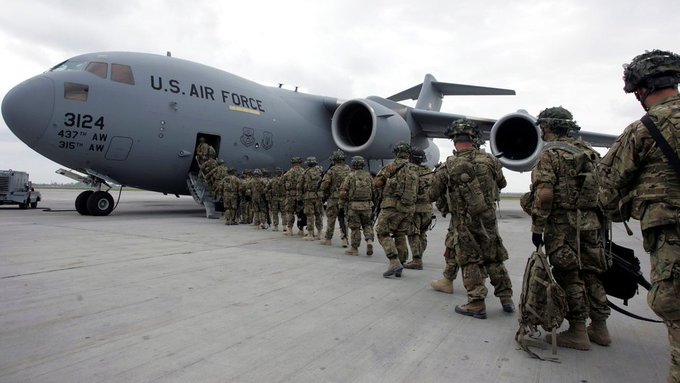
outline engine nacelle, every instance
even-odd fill
[[[394,111],[374,101],[366,99],[352,99],[341,104],[336,110],[332,119],[332,136],[337,147],[348,153],[362,155],[372,158],[393,158],[392,148],[394,144],[400,141],[410,142],[411,138],[410,128],[404,119]]]
[[[504,167],[511,170],[523,172],[531,170],[534,166],[539,156],[544,145],[544,141],[542,140],[540,128],[536,124],[536,119],[523,110],[503,116],[493,126],[490,132],[490,145],[492,153],[497,156]]]

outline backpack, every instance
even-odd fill
[[[521,348],[537,359],[555,361],[554,358],[542,358],[530,350],[529,346],[545,347],[543,343],[538,343],[527,338],[536,338],[540,335],[539,326],[548,332],[552,333],[552,354],[556,355],[556,331],[563,321],[567,311],[566,293],[557,283],[551,271],[547,257],[541,249],[536,249],[528,259],[524,273],[519,309],[519,328],[515,337]]]
[[[358,202],[371,201],[372,199],[372,178],[368,172],[361,173],[357,171],[353,176],[355,181],[354,186],[351,190],[350,195],[350,201],[360,201]]]

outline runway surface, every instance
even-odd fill
[[[535,360],[519,349],[514,339],[518,324],[516,315],[504,313],[492,287],[486,301],[488,319],[481,320],[454,314],[455,305],[465,303],[466,297],[460,276],[454,281],[454,295],[432,291],[430,281],[441,278],[445,235],[449,220],[439,216],[431,233],[422,271],[405,270],[402,279],[383,279],[387,261],[377,241],[375,255],[367,258],[363,244],[358,257],[345,256],[339,240],[339,228],[330,247],[246,225],[225,226],[222,220],[207,220],[203,209],[189,197],[178,198],[145,191],[124,191],[118,208],[108,217],[79,216],[73,202],[80,191],[43,189],[38,209],[19,210],[16,206],[0,206],[0,382],[488,382],[665,382],[669,360],[666,326],[638,321],[613,312],[608,323],[613,342],[610,347],[593,346],[588,352],[559,348],[559,363]],[[515,301],[518,305],[525,262],[532,251],[529,217],[522,212],[516,199],[503,199],[500,211],[500,231],[511,258],[506,264],[512,278]],[[614,238],[619,244],[636,249],[645,276],[649,276],[649,257],[643,250],[637,221],[632,224],[635,235],[628,238],[622,226],[614,226]],[[655,317],[646,304],[646,291],[641,291],[626,308],[641,315]],[[549,350],[537,350],[541,356],[551,356]]]

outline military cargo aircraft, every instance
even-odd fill
[[[79,55],[56,65],[48,71],[23,82],[9,91],[2,102],[2,115],[11,131],[27,145],[42,155],[75,171],[60,169],[59,173],[85,182],[94,188],[80,194],[76,200],[76,210],[83,215],[108,215],[114,208],[112,196],[104,189],[110,183],[178,195],[192,195],[192,174],[198,170],[194,152],[201,137],[212,146],[228,166],[239,169],[284,167],[292,156],[313,156],[323,159],[339,147],[349,155],[361,155],[367,158],[370,170],[376,170],[393,159],[392,146],[399,141],[406,141],[425,149],[430,167],[439,161],[439,151],[432,138],[444,138],[445,127],[457,119],[472,118],[479,123],[492,151],[509,170],[522,171],[530,170],[544,145],[534,118],[524,111],[515,112],[496,120],[440,112],[443,96],[448,95],[515,95],[513,90],[438,82],[432,75],[427,74],[422,83],[387,98],[373,96],[348,100],[308,94],[279,87],[264,86],[218,69],[165,55],[125,52],[103,52]],[[594,144],[605,146],[613,142],[614,136],[588,133],[581,134]],[[409,99],[417,100],[414,108],[397,102]]]

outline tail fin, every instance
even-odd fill
[[[430,74],[426,74],[422,84],[417,85],[387,98],[388,99],[396,102],[409,99],[417,101],[415,109],[435,111],[440,111],[443,97],[447,95],[516,95],[515,91],[508,89],[484,87],[458,84],[439,82]]]

